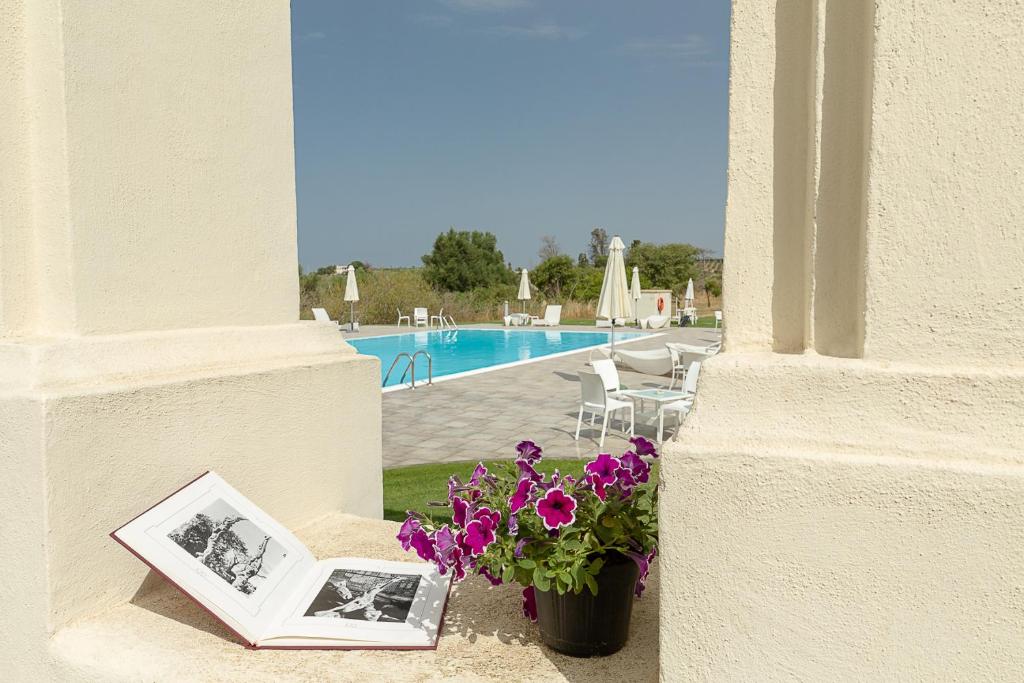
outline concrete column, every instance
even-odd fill
[[[823,0],[816,2],[736,2],[733,7],[729,187],[725,251],[726,349],[702,368],[698,399],[677,444],[666,450],[663,473],[662,673],[665,680],[867,680],[961,678],[1014,679],[1024,667],[1020,643],[1024,633],[1024,528],[1019,519],[1024,502],[1024,308],[1020,266],[1024,261],[1024,196],[1016,189],[1024,162],[1020,93],[1024,91],[1024,9],[1011,0],[982,3],[910,3],[893,0]]]
[[[292,122],[289,2],[192,3],[56,0],[0,0],[0,127],[4,152],[0,157],[0,462],[7,477],[0,503],[0,534],[6,550],[0,568],[0,626],[5,674],[22,681],[49,678],[48,638],[66,623],[132,599],[147,571],[107,537],[107,533],[205,470],[213,468],[289,527],[337,509],[374,517],[382,515],[379,364],[356,354],[330,326],[299,322]]]

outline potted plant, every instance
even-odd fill
[[[644,457],[658,457],[651,441],[638,437],[631,439],[633,449],[618,457],[602,453],[586,465],[581,480],[555,471],[548,478],[533,467],[543,458],[541,448],[529,440],[519,443],[515,461],[488,469],[480,463],[466,484],[453,475],[448,484],[448,504],[452,512],[451,523],[438,524],[425,514],[410,511],[397,537],[404,548],[435,564],[442,575],[451,571],[456,582],[475,572],[484,576],[494,585],[514,582],[523,586],[523,614],[538,622],[543,642],[558,651],[575,656],[609,655],[619,650],[627,640],[633,598],[642,594],[657,545],[657,487],[650,479],[651,465]]]

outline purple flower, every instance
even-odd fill
[[[473,515],[473,519],[481,521],[488,525],[492,530],[496,530],[501,521],[501,513],[497,511],[493,511],[487,507],[480,507]]]
[[[649,455],[656,458],[658,457],[654,444],[646,438],[638,436],[630,437],[630,442],[634,445],[637,454],[641,456],[645,456]]]
[[[410,544],[416,551],[420,558],[428,562],[436,560],[436,552],[434,542],[426,532],[421,528],[412,533]]]
[[[635,588],[635,593],[636,597],[640,597],[644,591],[649,573],[651,564],[656,556],[656,548],[654,548],[645,556],[635,551],[625,551],[625,554],[631,558],[638,566],[640,573]]]
[[[533,539],[528,537],[520,540],[517,544],[514,550],[514,557],[519,559],[523,557],[523,550],[526,544],[530,542]]]
[[[434,533],[434,543],[437,560],[439,564],[450,565],[455,555],[459,550],[455,535],[448,525],[444,525]]]
[[[575,511],[577,504],[576,499],[566,495],[561,489],[552,488],[537,502],[536,511],[541,518],[545,527],[550,530],[555,530],[562,526],[567,526],[573,524],[575,520]]]
[[[526,461],[526,463],[531,465],[542,459],[542,449],[532,441],[524,440],[517,445],[516,450],[520,458]]]
[[[451,501],[455,496],[457,491],[462,489],[463,485],[461,481],[458,477],[453,475],[449,478],[448,485],[448,500]]]
[[[515,460],[515,464],[520,472],[520,479],[527,479],[533,482],[540,482],[543,478],[527,460],[519,458]]]
[[[402,525],[399,532],[396,537],[400,542],[403,549],[407,551],[410,549],[412,536],[414,532],[421,528],[421,523],[409,512],[409,516]]]
[[[601,501],[605,501],[607,496],[606,492],[606,488],[600,476],[596,474],[589,474],[584,480],[585,484],[590,486],[595,494]]]
[[[620,467],[621,463],[619,459],[613,457],[609,454],[603,453],[585,466],[585,471],[589,474],[597,476],[604,485],[612,485],[616,480],[616,470]]]
[[[482,520],[472,520],[466,527],[464,546],[469,549],[471,555],[479,555],[483,553],[490,544],[494,542],[495,538],[494,528],[489,523]]]
[[[488,471],[481,461],[475,468],[469,481],[469,484],[474,486],[479,485],[488,472]]]
[[[622,455],[620,459],[622,467],[629,471],[635,481],[641,483],[646,483],[649,481],[650,465],[634,452],[629,451]]]
[[[470,505],[467,501],[457,495],[451,500],[453,511],[453,523],[460,527],[464,528],[468,520]]]
[[[479,572],[482,575],[494,586],[498,586],[503,584],[501,579],[491,574],[489,570],[485,567],[480,567]]]
[[[510,514],[507,525],[509,533],[514,536],[518,533],[518,519],[516,514]]]
[[[531,479],[525,478],[519,481],[515,492],[508,500],[510,513],[515,514],[520,510],[527,506],[534,487],[534,483]]]
[[[523,590],[522,595],[523,604],[522,605],[524,616],[528,617],[533,622],[537,622],[537,608],[536,604],[535,591],[533,586],[529,586]]]

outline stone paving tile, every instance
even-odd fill
[[[541,444],[547,456],[569,458],[590,457],[598,452],[599,422],[594,430],[585,422],[578,442],[573,439],[580,397],[577,371],[587,368],[588,350],[561,357],[438,383],[433,385],[383,394],[383,455],[385,468],[421,463],[479,459],[514,458],[514,445],[528,437]],[[648,338],[629,344],[629,348],[642,349],[661,348],[666,340],[705,345],[719,339],[717,331],[700,328],[674,329],[656,338]],[[620,367],[620,378],[627,387],[666,386],[669,379],[638,374]],[[627,438],[619,430],[618,421],[614,420],[609,427],[603,451],[618,453],[628,448]],[[360,336],[395,333],[394,327],[364,327]],[[637,433],[653,439],[656,431],[655,426],[638,422]],[[674,420],[666,419],[666,438],[670,438],[675,427]],[[565,327],[561,328],[593,331],[593,327]]]

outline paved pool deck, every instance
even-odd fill
[[[385,469],[425,463],[512,458],[516,443],[526,438],[541,444],[546,456],[561,458],[593,457],[598,451],[600,421],[594,430],[585,422],[578,441],[573,440],[580,398],[580,388],[577,372],[588,368],[589,349],[570,354],[419,387],[383,393],[383,458]],[[666,341],[708,345],[721,339],[719,330],[689,327],[660,330],[623,348],[661,349]],[[666,387],[670,378],[640,374],[619,366],[621,383],[629,388]],[[611,423],[602,451],[622,453],[629,445],[616,420]],[[397,329],[393,326],[363,326],[359,333],[344,332],[346,339],[408,332],[408,328]],[[638,420],[636,433],[654,439],[657,425]],[[544,329],[595,331],[593,326],[564,326]],[[666,419],[666,440],[676,428],[671,418]],[[463,328],[501,328],[495,325],[471,325]]]

